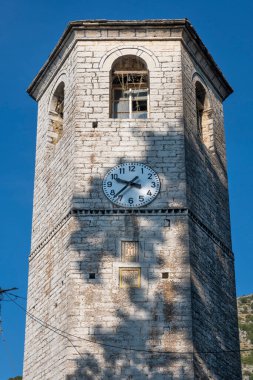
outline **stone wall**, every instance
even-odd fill
[[[185,152],[187,191],[187,208],[199,219],[191,218],[189,228],[192,295],[192,306],[193,338],[194,350],[198,351],[194,358],[195,379],[241,379],[238,330],[234,272],[234,258],[231,249],[230,221],[224,133],[222,101],[215,88],[186,50],[182,47],[183,77],[184,118],[185,128]],[[198,134],[197,128],[195,84],[198,79],[206,88],[210,108],[209,115],[210,120],[209,129],[212,145],[208,147]],[[227,351],[222,354],[221,350]]]
[[[69,236],[73,230],[74,226],[73,220],[68,218],[57,233],[39,250],[32,255],[30,259],[29,272],[28,295],[28,301],[27,308],[28,312],[26,324],[25,354],[23,378],[29,380],[41,380],[64,379],[67,371],[68,349],[72,345],[69,340],[64,337],[64,332],[69,332],[69,303],[72,296],[72,291],[69,285],[70,279],[70,258],[68,254],[68,248]]]
[[[190,220],[189,227],[190,244],[191,280],[192,297],[193,345],[196,352],[194,356],[194,363],[195,379],[241,379],[240,356],[239,349],[238,328],[234,271],[234,262],[233,255],[212,238],[210,234],[202,229],[195,221]]]
[[[200,68],[187,52],[182,46],[182,62],[184,113],[185,135],[185,154],[187,185],[187,199],[188,207],[200,217],[205,224],[231,248],[230,224],[229,205],[227,177],[225,143],[224,136],[222,99],[219,96],[216,90]],[[208,149],[198,135],[197,130],[196,101],[195,86],[196,80],[200,80],[206,88],[208,97],[210,104],[210,118],[212,122],[210,133],[213,143],[212,149]]]
[[[69,212],[73,193],[74,183],[74,133],[75,97],[75,75],[73,71],[71,56],[59,73],[48,86],[43,96],[38,103],[38,118],[37,135],[36,158],[33,211],[32,242],[32,251],[47,237],[49,233],[55,229],[65,215]],[[65,99],[63,129],[63,134],[60,140],[56,144],[52,143],[51,130],[50,103],[54,92],[58,85],[62,80],[65,84]]]
[[[71,287],[73,296],[69,305],[71,312],[71,324],[70,333],[85,340],[72,339],[78,347],[79,355],[72,348],[73,354],[68,379],[126,379],[130,376],[137,379],[153,378],[166,379],[182,379],[184,374],[193,379],[192,356],[184,352],[191,352],[192,346],[190,302],[190,281],[187,230],[187,220],[185,216],[155,214],[151,215],[121,214],[96,215],[92,214],[85,215],[79,214],[78,220],[79,228],[71,235]],[[121,287],[120,274],[122,269],[135,270],[140,269],[140,288]],[[122,241],[138,241],[138,258],[134,263],[122,257]],[[164,221],[170,218],[170,227],[164,227]],[[89,273],[95,273],[95,278],[89,279]],[[157,351],[169,351],[171,354],[161,354]]]

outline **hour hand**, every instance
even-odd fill
[[[116,179],[115,177],[116,182],[121,183],[129,183],[129,181],[122,179],[117,177]]]
[[[136,188],[141,188],[141,184],[135,183],[134,182],[125,180],[117,177],[115,180],[116,180],[116,182],[120,183],[124,183],[130,185],[128,186],[138,187]]]

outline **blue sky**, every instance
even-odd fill
[[[253,246],[252,237],[252,189],[253,185],[252,168],[253,160],[252,153],[253,131],[251,122],[253,95],[252,63],[253,59],[253,37],[252,30],[253,2],[244,0],[237,2],[214,0],[210,2],[199,1],[141,0],[116,1],[54,0],[1,0],[0,7],[1,14],[0,29],[0,124],[1,128],[0,151],[1,168],[0,173],[1,218],[0,261],[0,288],[18,287],[18,296],[26,297],[31,225],[37,105],[26,93],[26,89],[49,55],[69,21],[84,19],[116,19],[189,18],[235,91],[224,103],[230,197],[233,246],[235,254],[237,289],[238,295],[253,293],[252,269],[253,263],[252,250]],[[5,301],[2,304],[3,335],[0,339],[0,379],[4,380],[22,373],[24,334],[24,313],[14,303]],[[25,305],[25,300],[19,299],[20,304]]]

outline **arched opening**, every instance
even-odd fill
[[[196,104],[197,131],[200,138],[205,145],[209,149],[213,149],[213,127],[212,110],[210,106],[209,101],[206,90],[202,84],[198,80],[195,84]]]
[[[50,133],[49,135],[52,143],[55,144],[59,141],[62,136],[63,130],[64,108],[64,86],[65,88],[64,82],[61,82],[57,87],[52,97],[50,104],[49,114],[50,118]]]
[[[201,138],[203,137],[203,116],[205,108],[206,96],[206,92],[204,88],[200,82],[196,82],[195,88],[196,90],[196,107],[197,123],[198,133]]]
[[[144,119],[148,117],[148,104],[149,82],[149,76],[146,64],[141,58],[131,55],[118,58],[113,64],[111,72],[111,118],[119,118]]]

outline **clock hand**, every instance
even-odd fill
[[[117,177],[115,180],[117,181],[115,182],[122,183],[127,183],[131,182]]]
[[[135,183],[130,183],[130,186],[137,187],[137,188],[141,188],[141,184]]]
[[[127,181],[127,183],[122,189],[118,191],[119,192],[115,194],[114,197],[115,198],[129,186],[131,186],[135,180],[139,178],[137,175],[136,177],[134,177],[131,181]]]
[[[125,183],[130,185],[131,186],[138,187],[136,188],[141,188],[141,184],[135,183],[131,182],[133,181],[129,181],[119,178],[114,179],[117,181],[115,182],[121,183]]]

